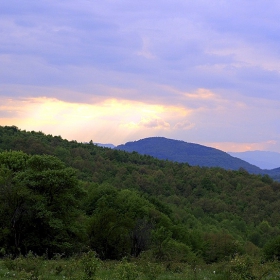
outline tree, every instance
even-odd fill
[[[263,251],[266,259],[269,260],[275,260],[275,259],[279,261],[280,259],[280,236],[277,236],[277,237],[268,242],[264,247]]]
[[[150,210],[154,206],[145,199],[140,196],[137,192],[130,190],[119,190],[109,185],[100,185],[91,189],[87,198],[86,207],[86,212],[91,215],[89,223],[88,232],[91,249],[97,252],[101,258],[118,259],[128,255],[138,256],[143,250],[147,249],[150,241],[150,237],[152,226],[149,216]]]
[[[166,252],[166,247],[172,236],[172,232],[164,227],[162,226],[152,231],[152,236],[154,248],[154,254],[157,259],[164,259],[168,257],[168,255],[167,257],[168,252]]]
[[[60,160],[53,156],[41,155],[30,156],[21,152],[2,152],[0,156],[1,167],[0,172],[0,241],[1,246],[5,248],[7,252],[15,254],[21,253],[25,254],[30,250],[38,254],[44,254],[47,250],[50,255],[57,253],[69,253],[73,251],[77,245],[82,227],[78,228],[77,221],[80,215],[78,198],[83,194],[76,177],[75,170],[66,167]]]
[[[97,252],[100,258],[105,259],[120,259],[130,254],[131,246],[129,235],[131,229],[133,225],[133,221],[118,214],[116,212],[113,208],[104,208],[103,210],[99,211],[91,217],[88,230],[89,241],[91,249]]]
[[[206,243],[206,245],[204,249],[204,258],[207,263],[210,263],[223,260],[224,259],[233,257],[235,253],[241,253],[242,251],[240,246],[236,240],[230,235],[224,232],[220,232],[218,233],[207,233],[204,238]]]

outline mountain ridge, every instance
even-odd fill
[[[117,146],[113,149],[124,150],[128,152],[135,152],[152,156],[161,159],[187,163],[193,166],[210,167],[219,167],[231,170],[236,170],[243,168],[250,173],[257,174],[278,174],[278,168],[270,170],[264,170],[255,165],[252,164],[237,157],[231,156],[230,154],[215,148],[209,147],[199,144],[186,142],[181,140],[170,139],[163,137],[150,137],[130,142]]]

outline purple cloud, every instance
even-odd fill
[[[279,47],[280,41],[279,28],[280,5],[274,0],[268,2],[264,0],[251,1],[231,0],[226,1],[192,0],[123,1],[61,0],[38,1],[32,0],[20,2],[13,0],[2,2],[0,13],[0,96],[15,98],[20,97],[40,97],[44,96],[70,102],[93,103],[97,100],[108,99],[139,101],[153,104],[172,105],[195,111],[187,124],[182,120],[165,120],[170,126],[178,128],[174,137],[183,137],[188,130],[188,136],[198,141],[207,138],[217,141],[219,137],[227,142],[229,138],[245,138],[246,132],[263,141],[264,136],[258,134],[257,129],[264,132],[270,140],[280,141],[280,135],[274,132],[280,130],[277,117],[270,114],[279,103],[280,71]],[[245,104],[251,119],[244,127],[239,127],[230,108],[231,103],[236,104],[240,103]],[[199,95],[200,88],[214,93],[213,98],[191,98],[187,94]],[[154,120],[145,126],[168,128],[165,124]],[[265,124],[261,122],[260,116],[268,115]],[[247,115],[240,111],[240,117]],[[237,104],[233,110],[239,110]]]

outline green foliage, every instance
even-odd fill
[[[8,151],[0,153],[0,164],[2,168],[4,167],[13,172],[17,172],[21,171],[25,169],[27,164],[27,160],[29,159],[29,156],[23,152],[21,151],[11,151],[7,152]]]
[[[130,190],[116,190],[115,188],[108,186],[101,186],[91,189],[88,202],[86,204],[86,212],[91,215],[88,226],[88,233],[90,240],[90,247],[97,252],[102,259],[111,258],[121,259],[121,258],[130,254],[137,256],[149,245],[153,219],[152,212],[155,208],[146,199],[140,196],[137,192]]]
[[[5,158],[4,163],[6,167],[10,168],[7,176],[0,181],[0,219],[1,223],[0,232],[0,245],[9,253],[16,254],[21,253],[26,255],[29,250],[41,255],[46,252],[50,255],[56,252],[62,252],[66,253],[73,250],[73,246],[76,246],[73,241],[77,242],[78,232],[82,229],[77,223],[77,219],[79,215],[79,204],[78,200],[82,194],[82,190],[79,188],[74,169],[66,168],[62,162],[51,156],[29,156],[19,152],[4,152],[0,154],[0,158]],[[15,164],[17,157],[21,163],[24,157],[24,164]]]
[[[97,257],[95,252],[91,251],[90,251],[83,255],[83,256],[81,259],[82,266],[85,274],[83,279],[86,280],[92,280],[96,279],[96,276],[97,270],[100,265],[100,261]]]
[[[235,280],[251,280],[256,279],[252,271],[253,264],[251,260],[247,257],[241,257],[237,255],[231,262],[230,275],[230,279]]]
[[[0,194],[0,254],[26,255],[30,249],[40,255],[47,253],[49,258],[56,253],[69,255],[94,249],[101,259],[120,259],[126,256],[138,257],[144,251],[153,252],[158,260],[174,259],[190,263],[198,261],[210,263],[229,259],[236,253],[242,254],[248,251],[257,256],[264,243],[280,235],[280,184],[265,176],[254,176],[243,170],[233,171],[216,168],[208,168],[192,167],[186,164],[158,160],[147,156],[99,147],[91,143],[85,144],[64,140],[59,136],[45,135],[40,132],[27,132],[14,127],[0,127]]]
[[[190,265],[183,263],[170,262],[166,263],[156,263],[145,260],[130,262],[126,259],[118,262],[100,262],[94,254],[84,255],[73,258],[63,258],[57,257],[53,260],[49,260],[29,254],[25,257],[21,256],[15,259],[8,259],[0,260],[0,279],[47,280],[75,280],[86,279],[85,268],[82,260],[87,259],[86,262],[90,266],[97,261],[98,265],[98,270],[92,269],[88,271],[94,271],[94,277],[90,274],[91,279],[105,280],[132,279],[143,280],[156,279],[161,280],[165,279],[176,280],[186,280],[205,279],[214,280],[251,279],[274,280],[279,279],[280,268],[279,267],[279,262],[262,262],[258,259],[251,258],[247,256],[237,256],[229,262],[225,261],[209,265],[201,264]]]
[[[165,252],[168,257],[167,261],[172,261],[180,263],[178,262],[192,263],[198,260],[198,259],[197,255],[193,252],[192,252],[190,247],[185,244],[181,242],[176,241],[172,239],[166,244]]]
[[[142,262],[141,269],[142,272],[148,280],[154,280],[160,278],[158,277],[164,273],[164,266],[161,264],[148,261],[147,261],[143,263]]]
[[[242,250],[240,244],[230,235],[224,232],[219,232],[221,233],[209,233],[205,234],[206,245],[204,248],[204,259],[209,263],[220,261],[226,259],[230,259],[235,255],[238,253],[242,253]]]
[[[121,261],[120,261],[115,270],[115,275],[116,279],[121,280],[134,280],[138,278],[139,277],[139,273],[138,268],[136,264],[132,262],[128,262],[125,258]]]
[[[22,255],[15,259],[12,259],[8,257],[4,258],[4,264],[6,268],[12,271],[16,271],[20,277],[18,277],[19,279],[26,280],[35,280],[39,279],[40,273],[43,263],[43,258],[38,258],[40,257],[36,256],[31,252],[29,252],[26,256],[26,257],[22,256]]]
[[[263,252],[266,260],[275,260],[280,261],[280,236],[277,236],[277,237],[268,242],[267,243],[264,248]]]
[[[162,226],[152,232],[153,246],[153,250],[155,258],[160,260],[169,259],[169,252],[165,249],[167,249],[167,245],[170,240],[171,240],[172,232],[165,228],[165,227]]]

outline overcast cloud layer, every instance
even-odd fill
[[[15,125],[22,129],[35,130],[76,140],[118,144],[150,136],[160,136],[213,146],[227,151],[262,150],[280,151],[280,23],[280,1],[248,0],[232,0],[216,1],[196,0],[143,0],[139,1],[117,0],[76,0],[26,0],[22,1],[10,0],[0,4],[0,125]]]

